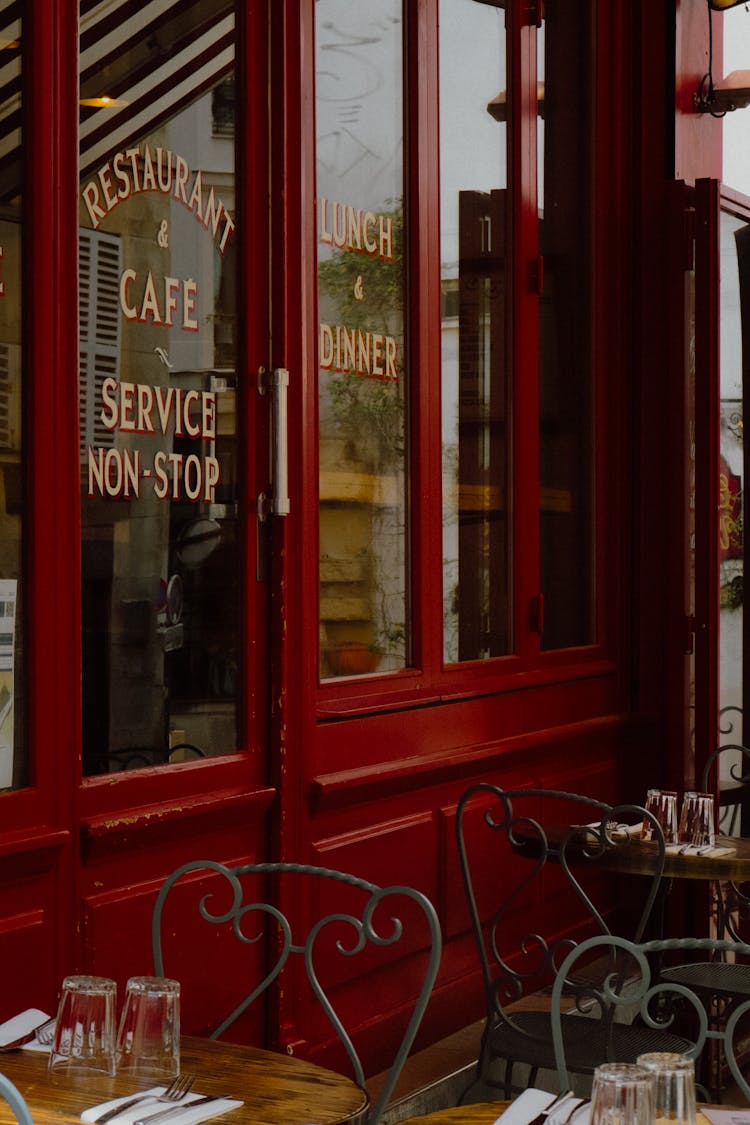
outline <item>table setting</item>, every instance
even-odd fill
[[[70,975],[63,980],[57,1012],[53,1017],[40,1009],[30,1008],[0,1025],[0,1052],[28,1050],[46,1053],[48,1074],[58,1076],[85,1074],[114,1077],[116,1073],[132,1079],[132,1093],[100,1101],[81,1110],[80,1120],[90,1125],[154,1125],[171,1120],[177,1125],[194,1125],[243,1106],[241,1098],[194,1089],[197,1075],[180,1073],[180,983],[166,978],[142,976],[129,978],[119,1021],[116,1009],[116,981],[92,975]],[[150,1083],[146,1089],[137,1089],[145,1083]]]
[[[402,1125],[548,1125],[750,1125],[750,1107],[696,1105],[694,1060],[688,1056],[671,1052],[650,1052],[639,1056],[634,1064],[604,1063],[595,1068],[589,1097],[581,1097],[569,1089],[557,1095],[547,1090],[529,1087],[510,1102],[468,1104],[407,1119]]]
[[[132,977],[128,982],[118,1019],[116,982],[97,976],[73,976],[64,978],[56,1014],[32,1007],[0,1024],[0,1070],[24,1098],[36,1125],[162,1125],[192,1125],[221,1116],[231,1125],[327,1125],[354,1120],[368,1108],[367,1094],[351,1077],[293,1056],[248,1045],[180,1034],[180,983],[159,977]],[[17,1124],[9,1105],[0,1097],[0,1125]]]

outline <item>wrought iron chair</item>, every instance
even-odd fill
[[[529,1010],[529,1001],[522,1008],[516,1003],[533,992],[538,1000],[551,985],[562,956],[584,936],[610,933],[612,916],[594,903],[611,900],[612,874],[606,862],[619,847],[629,847],[630,835],[616,827],[624,822],[650,822],[658,850],[654,876],[639,876],[642,895],[627,924],[627,931],[640,940],[657,901],[664,861],[664,836],[654,817],[637,805],[614,806],[577,794],[541,789],[504,790],[484,782],[467,789],[459,801],[456,818],[457,845],[464,886],[483,975],[486,1013],[476,1074],[461,1100],[479,1083],[502,1090],[505,1099],[514,1095],[513,1071],[517,1063],[529,1066],[528,1084],[535,1082],[538,1070],[554,1070],[554,1054],[549,1010]],[[632,1059],[647,1049],[681,1049],[675,1037],[663,1036],[658,1043],[640,1027],[619,1025],[610,1031],[623,1058]],[[564,1026],[568,1036],[577,1038],[574,1068],[591,1073],[598,1047],[585,1041],[596,1030],[579,1019]],[[548,924],[545,934],[528,931],[526,919],[535,902],[539,912],[546,911]],[[628,894],[628,906],[635,907],[636,896]]]
[[[0,1073],[0,1096],[6,1100],[20,1125],[33,1125],[33,1120],[28,1105],[20,1092],[14,1084],[4,1075]]]
[[[750,1010],[750,999],[741,999],[720,1027],[711,1027],[702,996],[685,984],[666,980],[659,969],[672,953],[681,956],[688,951],[716,954],[750,955],[750,945],[714,939],[690,939],[668,938],[641,943],[614,936],[601,935],[581,942],[561,963],[552,991],[552,1025],[555,1059],[561,1090],[569,1084],[571,1067],[564,1027],[573,1017],[562,1013],[560,1005],[571,979],[576,976],[576,965],[605,957],[607,970],[579,996],[579,1003],[587,1008],[586,1014],[577,1017],[581,1023],[601,1022],[604,1033],[601,1038],[602,1053],[597,1062],[624,1061],[618,1051],[618,1045],[606,1032],[614,1026],[612,1017],[618,1007],[636,1008],[640,1021],[656,1035],[677,1027],[687,1043],[682,1051],[699,1061],[707,1043],[719,1042],[733,1079],[742,1093],[750,1102],[750,1084],[741,1070],[735,1052],[746,1047],[746,1030],[742,1030],[742,1019]],[[709,1101],[707,1092],[699,1085],[703,1098]]]
[[[702,997],[712,1028],[720,1028],[734,1011],[739,997],[750,1001],[750,963],[745,959],[727,959],[726,951],[718,947],[708,947],[709,956],[672,966],[664,970],[664,979],[685,985]],[[716,938],[742,944],[742,923],[750,924],[750,898],[748,885],[732,881],[711,883],[711,902]],[[743,804],[750,799],[750,749],[740,744],[726,743],[717,748],[706,762],[701,779],[701,789],[707,791],[722,756],[727,755],[733,760],[729,772],[734,785],[721,791],[729,792],[730,824],[735,828],[738,809],[741,817]],[[729,733],[731,725],[721,728],[722,733]],[[711,1096],[718,1096],[715,1084]]]
[[[376,1125],[389,1100],[424,1015],[440,963],[442,936],[434,907],[422,892],[406,886],[381,887],[363,879],[324,867],[290,863],[257,863],[231,867],[209,860],[197,860],[183,864],[168,877],[158,892],[152,919],[152,942],[156,974],[165,974],[163,937],[166,927],[174,934],[174,922],[165,923],[165,908],[170,895],[179,883],[183,910],[185,906],[185,884],[192,880],[200,898],[195,906],[204,922],[226,927],[242,946],[266,945],[267,974],[249,990],[211,1033],[212,1039],[221,1036],[279,976],[292,955],[298,955],[311,989],[345,1050],[358,1085],[367,1086],[361,1058],[331,998],[336,981],[326,983],[317,961],[322,947],[344,960],[363,953],[363,971],[373,966],[368,962],[368,950],[393,948],[418,959],[416,981],[421,981],[408,1023],[383,1084],[367,1116],[367,1125]],[[316,894],[341,893],[344,886],[352,889],[344,907],[316,919],[307,933],[295,936],[293,919],[276,905],[257,897],[259,876],[264,893],[267,879],[298,878],[314,883]],[[219,877],[210,879],[209,890],[197,874]],[[412,921],[408,938],[404,915]]]

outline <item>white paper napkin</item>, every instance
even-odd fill
[[[642,829],[642,821],[632,825],[621,823],[610,822],[606,822],[608,834],[614,839],[623,839],[636,837],[640,836]],[[598,830],[601,826],[601,821],[595,821],[583,826],[591,829]]]
[[[714,858],[734,854],[736,853],[736,848],[728,846],[721,846],[717,845],[710,848],[707,846],[686,846],[682,844],[670,844],[665,847],[666,854],[672,855],[676,855],[680,854],[690,856],[701,855],[710,858]]]
[[[555,1101],[557,1095],[552,1093],[534,1088],[528,1088],[521,1093],[497,1119],[494,1125],[501,1122],[505,1125],[526,1125]]]
[[[39,1026],[50,1018],[45,1012],[35,1008],[29,1008],[8,1020],[0,1025],[0,1047],[6,1046],[31,1033]]]
[[[527,1125],[556,1100],[556,1095],[530,1087],[521,1093],[496,1120],[494,1125]],[[574,1115],[570,1125],[589,1125],[590,1104],[581,1105],[584,1100],[570,1093],[549,1115],[546,1120],[547,1125],[563,1125]],[[583,1107],[575,1114],[575,1110],[578,1105]]]
[[[175,1114],[166,1125],[190,1125],[207,1120],[239,1107],[244,1103],[239,1099],[224,1098],[199,1105],[191,1109],[190,1102],[203,1097],[201,1093],[191,1092],[180,1104],[171,1106],[168,1102],[147,1101],[139,1103],[113,1120],[112,1125],[132,1125],[137,1120],[171,1108],[175,1110]],[[85,1109],[81,1114],[81,1121],[91,1123],[110,1109],[131,1099],[136,1094],[132,1093]],[[166,1087],[161,1086],[142,1091],[143,1096],[162,1094]]]

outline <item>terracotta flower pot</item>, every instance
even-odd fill
[[[379,650],[359,641],[349,641],[327,647],[326,656],[329,668],[334,675],[359,675],[372,672],[376,670],[382,658],[382,654]]]

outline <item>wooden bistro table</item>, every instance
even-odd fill
[[[401,1125],[493,1125],[510,1103],[506,1101],[499,1101],[491,1103],[481,1103],[437,1111],[421,1116],[410,1118],[401,1122]],[[712,1125],[699,1109],[696,1115],[696,1125]],[[726,1109],[731,1107],[718,1107]]]
[[[734,852],[724,856],[666,854],[663,878],[739,882],[750,881],[750,838],[725,837],[717,835],[715,841],[716,847],[731,847]],[[653,875],[656,869],[657,847],[655,843],[635,839],[613,849],[605,856],[603,864],[610,870],[623,873]]]
[[[284,1054],[197,1037],[183,1037],[181,1044],[181,1072],[195,1074],[194,1092],[224,1095],[242,1100],[244,1105],[213,1119],[221,1125],[331,1125],[335,1123],[356,1122],[368,1105],[367,1093],[349,1077]],[[79,1122],[81,1112],[93,1105],[159,1085],[155,1080],[134,1081],[126,1072],[110,1077],[83,1071],[55,1074],[48,1073],[48,1053],[20,1049],[0,1054],[0,1069],[18,1088],[28,1103],[35,1125],[59,1125]],[[0,1124],[15,1123],[15,1118],[4,1099],[0,1099]],[[155,1112],[149,1103],[144,1112]]]
[[[463,1125],[493,1125],[510,1103],[506,1101],[497,1101],[492,1103],[483,1103],[471,1104],[455,1108],[445,1109],[421,1116],[411,1118],[401,1122],[401,1125]]]
[[[668,852],[665,857],[663,880],[680,879],[741,882],[750,881],[750,837],[730,837],[716,835],[715,846],[733,848],[731,854],[718,856],[702,855],[683,855]],[[599,867],[608,871],[630,874],[653,875],[657,869],[658,848],[654,842],[642,842],[638,836],[634,837],[609,850],[595,861]],[[538,858],[540,841],[537,834],[527,827],[520,826],[514,829],[516,840],[514,849],[517,854],[533,859]],[[545,826],[545,833],[551,846],[558,846],[572,829],[570,825]],[[575,841],[569,856],[575,855]]]

